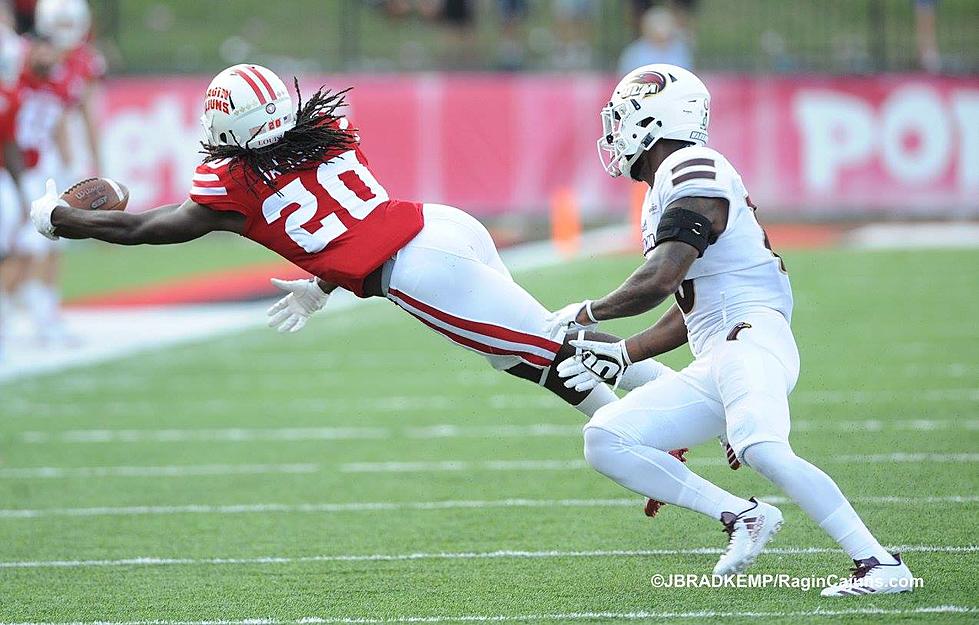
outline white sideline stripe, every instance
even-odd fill
[[[320,465],[313,463],[297,463],[293,464],[218,464],[196,465],[139,466],[74,467],[70,468],[56,467],[0,468],[0,478],[65,478],[114,477],[164,477],[253,474],[286,473],[312,473],[320,470]]]
[[[581,426],[576,424],[550,424],[463,426],[452,424],[439,424],[430,426],[397,429],[386,427],[307,427],[261,428],[171,429],[150,430],[118,429],[69,430],[58,432],[30,431],[21,433],[21,440],[26,443],[108,443],[217,441],[226,442],[333,440],[370,440],[403,438],[416,439],[451,438],[552,437],[581,436]],[[818,430],[875,432],[890,430],[931,432],[941,430],[979,430],[979,420],[929,419],[907,420],[864,420],[829,422],[822,420],[800,420],[792,423],[794,429],[808,431]]]
[[[430,462],[422,461],[400,462],[355,462],[340,464],[340,472],[351,473],[420,472],[465,471],[538,471],[579,469],[588,468],[587,463],[581,459],[573,460],[525,460],[507,461],[503,460],[478,462],[464,461],[438,461]],[[897,452],[886,454],[820,456],[819,461],[846,464],[921,463],[949,463],[958,462],[969,463],[979,461],[979,453],[912,453]],[[689,461],[694,466],[709,466],[728,465],[724,458],[694,458]]]
[[[656,611],[543,613],[514,615],[439,615],[431,616],[371,617],[354,616],[340,617],[324,617],[310,616],[299,619],[286,620],[263,618],[254,618],[231,620],[203,620],[199,621],[179,620],[106,621],[42,622],[0,622],[0,625],[397,625],[453,623],[457,622],[474,623],[487,623],[616,620],[651,620],[660,621],[692,619],[755,618],[780,618],[784,619],[822,617],[829,618],[852,615],[866,615],[891,616],[937,614],[965,614],[978,612],[979,608],[973,606],[937,605],[905,609],[893,608],[862,607],[831,609],[820,607],[805,611],[696,611],[678,612]]]
[[[173,558],[139,557],[116,559],[25,561],[0,561],[0,569],[75,568],[133,566],[215,565],[286,564],[324,562],[381,562],[427,560],[531,559],[550,558],[643,557],[677,555],[714,555],[723,553],[725,549],[713,547],[684,549],[608,550],[568,551],[549,550],[543,551],[501,550],[489,552],[421,552],[401,554],[354,554],[295,556],[271,556],[247,558]],[[979,545],[957,546],[925,545],[901,545],[888,547],[891,551],[906,553],[920,552],[931,553],[966,554],[979,552]],[[764,554],[782,556],[833,553],[841,553],[839,547],[785,547],[766,549]]]
[[[535,499],[511,498],[499,500],[454,500],[423,502],[366,502],[297,504],[269,503],[219,505],[215,504],[197,504],[158,506],[135,506],[29,509],[0,509],[0,519],[26,519],[48,517],[131,516],[154,515],[189,514],[307,513],[326,513],[392,511],[418,511],[464,509],[539,508],[575,508],[640,507],[642,500],[637,498],[579,499]],[[884,505],[921,506],[944,503],[951,504],[964,504],[979,503],[979,495],[950,495],[917,497],[901,496],[859,496],[849,498],[853,502]],[[786,497],[775,495],[760,495],[760,499],[771,504],[786,504],[791,503]]]
[[[86,327],[85,345],[77,349],[38,354],[36,349],[8,349],[5,360],[0,363],[0,384],[15,380],[123,358],[144,351],[163,349],[196,340],[205,340],[265,325],[265,303],[251,303],[169,307],[119,311],[67,311],[66,315],[72,328]],[[561,265],[569,262],[625,249],[629,234],[629,226],[611,226],[583,233],[581,241],[582,254],[570,259],[549,241],[521,244],[500,252],[510,271],[519,272]],[[24,402],[17,409],[29,413],[31,417],[49,416],[53,413],[89,414],[89,408],[81,404],[72,404],[53,411],[50,405]],[[352,307],[380,305],[380,300],[360,300],[345,291],[331,299],[331,305],[324,315],[335,315]],[[293,408],[280,401],[275,410],[287,412]],[[209,164],[213,170],[227,163],[227,159]],[[225,406],[214,409],[221,414],[228,412]]]
[[[88,478],[95,477],[168,477],[288,473],[314,473],[328,467],[317,463],[295,463],[291,464],[232,464],[78,467],[22,467],[0,468],[0,479]],[[478,462],[462,461],[358,462],[340,464],[337,468],[342,473],[441,472],[462,471],[551,471],[588,469],[587,463],[581,459],[557,460],[494,460]],[[979,461],[979,453],[898,453],[863,455],[858,454],[821,457],[819,461],[846,464],[921,463],[970,463]],[[702,458],[691,461],[694,466],[727,466],[724,458]]]

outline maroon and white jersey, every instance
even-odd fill
[[[200,165],[196,170],[189,196],[192,201],[215,210],[238,212],[246,218],[244,236],[275,252],[315,276],[349,290],[360,297],[364,296],[364,279],[394,255],[422,230],[424,222],[420,203],[390,199],[387,192],[368,168],[368,162],[357,144],[347,149],[326,155],[321,164],[274,177],[276,191],[234,161],[224,160]],[[347,127],[346,118],[334,123]]]

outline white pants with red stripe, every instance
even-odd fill
[[[385,268],[384,288],[387,298],[451,341],[486,357],[495,368],[503,371],[523,362],[542,368],[551,365],[561,344],[553,337],[546,336],[544,329],[549,311],[512,279],[485,227],[473,217],[456,208],[437,204],[425,204],[423,208],[425,224],[421,232],[401,250]]]

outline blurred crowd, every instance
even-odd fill
[[[596,26],[615,0],[603,2],[591,0],[409,0],[375,0],[373,5],[393,21],[404,21],[419,19],[434,25],[440,30],[443,40],[436,63],[441,67],[467,69],[478,67],[507,71],[534,69],[568,70],[600,68],[602,62],[596,53]],[[632,68],[652,61],[671,62],[688,67],[692,65],[692,15],[698,0],[630,0],[618,3],[616,15],[621,16],[621,29],[638,36],[623,52],[618,66]],[[477,38],[480,18],[495,29],[495,44],[489,68],[474,42]]]
[[[649,62],[666,62],[693,69],[697,55],[696,20],[698,12],[718,9],[698,0],[372,0],[371,5],[396,24],[419,20],[435,27],[441,40],[435,53],[428,53],[410,36],[403,41],[399,56],[403,70],[434,66],[442,69],[549,70],[611,69],[610,60],[621,74]],[[879,71],[880,58],[872,58],[874,53],[885,53],[885,16],[883,3],[871,1],[866,7],[871,21],[879,21],[880,41],[870,41],[870,36],[833,35],[827,43],[839,64],[856,72]],[[807,60],[797,52],[801,43],[774,27],[762,29],[756,41],[745,39],[745,53],[757,57],[754,66],[746,69],[786,72],[806,71]],[[931,73],[944,69],[937,38],[937,0],[902,0],[914,8],[915,66]],[[623,47],[621,42],[607,50],[595,49],[607,45],[600,30],[609,28],[632,39]],[[492,30],[490,52],[477,45],[481,24]],[[732,21],[751,18],[747,15],[732,15]],[[828,12],[838,8],[826,2]]]

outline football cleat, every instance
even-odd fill
[[[902,561],[899,553],[893,553],[896,563],[890,564],[883,564],[875,557],[858,560],[854,560],[855,567],[851,570],[851,576],[847,579],[836,584],[823,589],[820,594],[824,597],[860,596],[878,594],[891,594],[913,591],[914,579],[909,569]]]
[[[663,502],[652,499],[647,499],[644,508],[644,514],[649,517],[655,517],[662,506],[667,505]],[[682,448],[667,452],[682,462],[686,462],[685,453],[689,451],[688,448]]]
[[[730,537],[727,549],[718,561],[713,570],[714,575],[726,576],[743,572],[747,567],[751,565],[766,545],[782,526],[783,518],[782,513],[772,505],[751,498],[752,507],[738,514],[731,512],[723,512],[720,519]]]

